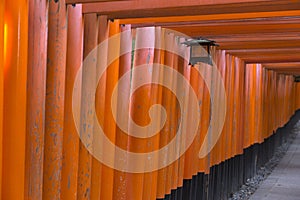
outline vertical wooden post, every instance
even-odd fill
[[[226,74],[226,53],[223,49],[223,51],[218,51],[217,62],[218,63],[217,65],[218,69],[220,72],[222,79],[222,83],[218,83],[220,84],[224,84],[224,88],[225,88]],[[226,121],[225,122],[221,135],[219,141],[220,141],[219,146],[219,147],[221,150],[219,158],[221,161],[225,161],[226,154],[224,150],[226,148],[225,144],[226,146]],[[226,92],[226,99],[228,95]],[[226,119],[225,117],[225,121]]]
[[[3,124],[3,147],[2,199],[23,199],[25,194],[24,192],[25,174],[25,153],[26,131],[26,106],[27,62],[28,38],[28,4],[27,0],[17,0],[15,1],[5,0],[5,22],[6,26],[5,51],[5,59],[4,68],[0,69],[4,71],[4,79]]]
[[[26,165],[25,188],[25,199],[42,199],[43,183],[43,171],[44,149],[45,119],[45,106],[46,84],[47,56],[47,34],[48,5],[47,1],[39,1],[35,0],[33,1],[29,1],[29,21],[28,52],[28,61],[27,84],[27,106],[26,149]]]
[[[97,118],[102,127],[104,127],[105,104],[106,81],[106,73],[104,73],[100,79],[98,84],[97,87],[95,97],[95,106]],[[102,163],[100,163],[97,159],[93,157],[92,159],[91,186],[91,199],[100,199],[101,195],[101,186],[102,182],[101,180],[102,172]],[[102,42],[108,38],[109,30],[108,21],[107,16],[98,16],[98,39],[97,43],[98,45]],[[107,63],[107,45],[103,45],[102,48],[97,50],[97,56],[98,54],[97,60],[96,71],[97,75],[99,73],[99,69],[100,63]],[[99,55],[103,54],[103,52],[105,52],[103,57],[99,57]],[[93,143],[97,143],[97,141],[93,139]]]
[[[166,110],[167,117],[165,125],[161,131],[160,134],[159,145],[160,143],[160,148],[168,144],[170,138],[169,137],[171,125],[171,118],[170,118],[172,111],[172,104],[171,106],[172,98],[172,92],[165,88],[163,88],[162,93],[162,105]],[[157,189],[157,198],[163,198],[166,193],[170,192],[170,185],[168,181],[168,167],[165,167],[165,168],[158,170]],[[162,35],[163,39],[162,38],[163,44],[161,45],[172,45],[174,40],[174,35],[169,34],[163,31]],[[164,51],[163,53],[164,59],[163,63],[166,65],[171,67],[173,62],[173,58],[171,52]],[[173,77],[171,78],[166,78],[173,75],[169,74],[165,73],[167,72],[163,72],[163,83],[167,80],[172,81]],[[165,157],[163,159],[167,160],[169,158]]]
[[[203,96],[203,92],[205,85],[203,78],[198,72],[194,67],[191,67],[191,72],[190,83],[197,96],[198,100],[199,108],[198,115],[200,115],[200,121],[201,123],[203,104],[202,106]],[[199,169],[199,159],[198,157],[200,149],[200,144],[201,146],[200,139],[200,130],[201,128],[199,124],[199,128],[196,136],[195,137],[194,141],[192,144],[194,147],[194,149],[192,153],[192,176],[197,175],[197,173]]]
[[[168,143],[175,137],[177,129],[177,125],[176,121],[177,116],[176,107],[176,97],[170,90],[170,101],[168,102],[170,105],[170,112],[168,116],[168,117],[170,121],[168,129]],[[166,189],[165,194],[171,194],[171,190],[174,189],[175,184],[177,184],[176,176],[177,176],[176,168],[178,168],[178,161],[175,161],[165,168],[167,168],[166,177],[167,178],[166,183]],[[175,71],[177,71],[178,65],[177,66],[178,60],[178,56],[175,54],[167,51],[165,55],[166,55],[165,64],[166,65],[170,67]],[[170,47],[166,48],[169,49],[175,50],[176,48],[175,40],[175,36],[176,35],[168,33],[166,42],[167,41],[166,45]],[[172,76],[172,85],[175,90],[176,90],[177,84],[177,78],[176,73],[171,73],[173,74],[166,74],[166,76]],[[170,148],[169,149],[169,155],[173,154],[177,150]]]
[[[156,199],[157,183],[157,174],[158,176],[157,170],[153,172],[146,173],[144,174],[143,195],[143,199],[148,200]],[[161,63],[161,50],[159,49],[161,46],[161,39],[162,41],[161,34],[161,28],[156,26],[155,31],[155,46],[153,57],[153,63]],[[162,96],[162,86],[153,84],[151,85],[150,98],[150,105],[157,104],[161,104]],[[148,142],[147,148],[147,152],[154,151],[158,149],[159,149],[159,133],[154,136],[150,138],[147,138],[147,144]],[[162,73],[163,69],[161,68],[159,69],[152,69],[152,79],[153,81],[157,81],[162,79]],[[157,113],[156,114],[156,120],[159,120],[161,117],[161,113],[159,112]]]
[[[79,137],[74,122],[72,110],[72,96],[74,84],[75,79],[78,71],[82,63],[83,47],[83,28],[82,9],[81,5],[78,4],[75,6],[68,5],[67,9],[68,11],[68,22],[67,43],[66,70],[65,100],[64,119],[63,152],[63,160],[61,180],[61,199],[77,199],[77,183],[78,171],[79,149]]]
[[[89,66],[85,66],[82,70],[81,108],[80,119],[80,133],[81,137],[87,137],[88,139],[89,145],[92,145],[93,138],[94,124],[94,114],[88,111],[92,110],[91,105],[85,102],[90,102],[94,94],[90,94],[89,89],[90,87],[94,87],[96,83],[96,58],[97,54],[92,54],[93,58],[89,57],[89,55],[97,45],[98,31],[98,20],[96,14],[84,14],[84,41],[83,58],[85,59],[88,57],[89,60],[95,60]],[[77,199],[90,199],[91,195],[92,157],[84,145],[85,144],[80,143],[79,148],[79,156],[78,179],[78,186],[77,188],[78,192]]]
[[[217,106],[213,109],[219,110],[219,106],[222,105],[220,101],[224,101],[224,99],[221,99],[220,96],[221,85],[223,81],[224,80],[220,80],[216,79],[218,71],[219,72],[221,71],[218,69],[219,61],[218,56],[219,58],[219,50],[218,52],[214,46],[212,49],[211,47],[211,54],[212,58],[216,65],[216,69],[213,70],[213,75],[212,79],[213,83],[213,89],[212,89],[214,101],[220,102],[220,103],[217,103]],[[214,165],[219,164],[219,163],[221,159],[221,152],[222,152],[220,148],[221,146],[221,140],[218,140],[211,152],[213,160],[212,161],[212,165]],[[215,128],[213,127],[218,126],[220,122],[221,124],[221,120],[211,121],[212,125],[212,126],[213,131]]]
[[[136,36],[133,68],[137,68],[141,65],[147,65],[152,68],[153,59],[154,55],[154,49],[155,27],[149,28],[140,28],[136,30]],[[130,114],[132,118],[135,123],[141,126],[146,126],[150,121],[148,115],[150,104],[151,85],[144,85],[138,89],[132,94],[130,102]],[[127,173],[128,185],[128,189],[127,198],[135,200],[139,199],[143,199],[143,189],[146,181],[144,177],[144,173],[135,173],[137,174]],[[130,137],[128,144],[129,149],[128,151],[140,153],[144,153],[147,152],[147,138],[138,138]],[[132,72],[132,88],[136,86],[138,80],[142,79],[150,81],[152,76],[152,72],[153,71],[149,70],[149,73],[140,74],[135,71]],[[135,164],[138,165],[145,166],[145,160],[134,160]],[[148,49],[137,49],[144,45],[146,43],[152,46]],[[129,124],[129,132],[134,131],[133,126]]]
[[[255,143],[259,143],[262,142],[261,134],[262,132],[262,93],[262,76],[263,72],[262,69],[263,69],[261,65],[256,65],[256,96],[255,103],[256,101],[255,118],[255,126],[256,138]],[[276,105],[274,104],[275,109],[276,109]],[[274,81],[276,84],[276,79]],[[276,96],[275,99],[277,100]]]
[[[231,56],[230,71],[229,69],[230,77],[230,87],[229,85],[230,91],[230,97],[229,101],[230,101],[229,115],[230,124],[229,131],[229,136],[230,134],[229,140],[230,140],[229,144],[230,148],[230,152],[229,159],[233,158],[235,154],[235,140],[236,138],[235,133],[235,129],[233,128],[234,124],[233,122],[234,118],[234,110],[235,98],[236,98],[234,89],[235,73],[236,73],[235,70],[234,66],[235,64],[234,58],[235,57]]]
[[[180,72],[187,81],[188,83],[190,79],[190,74],[191,66],[189,66],[189,57],[190,49],[180,44],[178,44],[180,49],[178,50],[184,52],[184,59],[180,57],[178,57],[178,72]],[[177,179],[178,187],[184,187],[183,186],[184,173],[185,165],[185,154],[184,154],[179,158],[178,163],[178,181]],[[177,125],[180,123],[182,123],[180,110],[180,106],[178,106],[177,111],[177,118],[178,120]],[[186,142],[185,140],[185,136],[182,135],[180,138],[180,142]],[[179,199],[180,198],[181,198],[182,193],[181,190],[183,188],[181,188],[177,194]],[[184,102],[188,101],[189,97],[189,95],[186,95],[184,101]],[[178,41],[181,43],[182,42],[186,39],[182,38]],[[196,91],[196,93],[203,93],[200,91]],[[200,130],[198,130],[198,133],[200,137]],[[177,86],[178,88],[180,83],[177,83]],[[197,154],[197,161],[198,159],[198,152]],[[185,130],[178,130],[181,131],[187,131]],[[197,165],[197,170],[199,166]],[[198,141],[199,143],[200,145],[200,141]],[[202,87],[200,86],[199,86],[200,88]],[[200,162],[196,163],[198,164]]]
[[[118,80],[119,74],[119,59],[117,59],[111,64],[110,64],[106,72],[106,77],[110,77],[106,79],[105,100],[105,107],[104,128],[104,132],[111,141],[115,144],[116,128],[116,123],[113,117],[111,109],[111,99],[113,90]],[[111,168],[104,165],[102,165],[102,172],[101,177],[102,183],[106,183],[101,185],[101,199],[111,200],[113,196],[113,187],[114,173],[114,169]],[[115,20],[114,22],[109,22],[109,35],[110,37],[116,34],[120,33],[120,29],[119,20]],[[120,46],[112,46],[112,43],[108,42],[108,55],[110,51],[115,51],[120,52]]]
[[[224,136],[225,136],[223,141],[225,146],[224,145],[225,154],[224,161],[230,158],[231,150],[231,123],[230,119],[231,115],[231,95],[232,95],[230,86],[231,84],[231,70],[230,72],[231,64],[232,57],[228,54],[226,54],[225,65],[225,75],[224,82],[226,93],[226,103],[227,110],[224,127]]]
[[[61,194],[61,179],[63,140],[64,110],[65,82],[66,58],[67,32],[67,24],[66,5],[64,0],[61,0],[57,2],[51,0],[49,4],[48,41],[47,70],[46,93],[45,131],[44,164],[43,189],[43,199],[59,199]]]
[[[184,179],[192,179],[192,176],[195,175],[195,171],[194,170],[196,165],[198,169],[198,162],[197,164],[198,159],[199,158],[195,158],[196,155],[198,157],[199,150],[199,146],[197,150],[196,145],[196,144],[200,138],[197,137],[201,135],[198,132],[193,142],[190,147],[189,147],[185,153],[185,160],[184,175]],[[198,72],[194,67],[191,67],[190,70],[190,78],[189,76],[190,82],[191,90],[195,90],[194,91],[198,96],[199,94],[197,90],[198,90],[198,85],[199,81]],[[191,96],[193,91],[186,91],[188,97]],[[191,116],[189,114],[188,117],[187,121],[189,121],[191,120]],[[194,109],[192,108],[191,108],[189,109]],[[190,131],[188,130],[187,130],[185,131]]]
[[[127,173],[116,170],[115,169],[114,174],[113,198],[113,199],[118,200],[125,200],[128,192],[127,188],[128,182],[126,178]],[[125,54],[120,56],[119,65],[119,79],[126,73],[131,69],[131,52]],[[116,138],[115,142],[116,146],[126,150],[128,146],[128,142],[130,137],[118,127],[116,129]],[[129,98],[130,92],[130,77],[123,82],[127,84],[118,85],[118,96],[124,96],[125,92],[127,96],[124,98]],[[120,40],[120,49],[124,49],[126,45],[130,49],[132,49],[132,37],[130,33],[125,35],[121,35]],[[121,99],[117,103],[117,120],[123,120],[120,113],[126,109],[130,105],[124,105],[123,100]],[[129,31],[132,27],[129,25],[121,25],[121,32],[125,31]],[[116,162],[120,158],[115,157]]]
[[[251,65],[247,64],[246,66],[246,70],[245,75],[246,76],[245,83],[246,88],[244,89],[246,90],[245,93],[245,110],[246,116],[245,120],[247,120],[245,124],[245,131],[244,144],[244,148],[246,148],[250,146],[252,141],[251,132],[252,123],[251,110],[251,101],[252,103],[251,96],[251,76],[253,76],[251,72],[252,72]]]
[[[236,121],[237,125],[236,130],[237,137],[236,142],[237,142],[236,151],[237,155],[239,155],[243,153],[243,138],[244,132],[243,130],[245,117],[244,119],[244,77],[244,72],[245,66],[243,62],[238,58],[235,58],[235,59],[236,81],[235,85],[237,94],[236,115]]]
[[[2,189],[2,161],[3,157],[2,153],[3,145],[3,96],[3,75],[4,69],[3,71],[4,59],[4,53],[5,49],[4,44],[4,40],[6,40],[6,38],[4,38],[4,29],[5,25],[4,22],[5,0],[1,0],[0,3],[0,197],[1,199]]]
[[[299,109],[300,109],[300,83],[296,83],[296,95],[297,99],[296,102],[297,100],[297,104],[296,108]]]

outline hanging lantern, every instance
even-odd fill
[[[212,60],[210,52],[210,47],[213,46],[218,46],[214,41],[202,38],[198,38],[200,39],[186,39],[186,41],[182,43],[190,47],[190,58],[189,63],[190,65],[194,65],[198,63],[199,62],[206,63],[210,65],[212,65]]]

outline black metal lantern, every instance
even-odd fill
[[[294,78],[294,82],[300,82],[300,76],[295,76]]]
[[[198,63],[199,62],[206,63],[210,65],[212,65],[212,59],[210,53],[210,47],[213,46],[218,46],[214,41],[202,38],[197,38],[199,39],[186,39],[186,41],[182,43],[190,47],[190,65],[194,65]]]

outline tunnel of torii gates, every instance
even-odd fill
[[[300,0],[294,0],[167,0],[48,0],[1,0],[0,7],[0,147],[0,200],[37,199],[93,199],[109,200],[114,199],[139,200],[156,199],[226,199],[271,158],[276,148],[286,140],[292,127],[299,118],[300,100],[300,85],[297,81],[300,74]],[[191,66],[191,47],[183,43],[198,38],[204,38],[215,41],[218,46],[209,46],[209,53],[203,51],[214,63],[197,62]]]

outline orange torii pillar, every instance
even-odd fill
[[[63,142],[64,109],[65,83],[66,58],[67,36],[67,24],[66,5],[64,0],[56,2],[54,1],[50,1],[49,8],[48,36],[47,63],[46,97],[45,118],[45,135],[44,158],[43,194],[43,199],[59,199],[61,194],[61,178]]]
[[[119,74],[119,58],[115,59],[108,67],[106,71],[106,77],[110,77],[106,79],[105,100],[105,106],[104,113],[105,111],[104,122],[104,132],[109,139],[115,144],[116,128],[116,123],[112,114],[111,103],[111,99],[113,90],[118,80]],[[101,184],[101,199],[105,199],[110,200],[113,198],[113,191],[114,169],[111,168],[105,165],[102,165],[101,181],[106,184]],[[120,33],[120,27],[119,20],[115,20],[114,22],[110,21],[109,24],[109,37],[111,37],[119,33]],[[110,52],[115,51],[120,52],[120,42],[116,46],[112,42],[108,42],[108,57],[110,56]],[[114,152],[113,153],[114,156]]]
[[[97,118],[97,119],[103,128],[105,109],[105,98],[106,86],[105,81],[106,83],[106,77],[104,72],[104,75],[101,77],[97,86],[95,97],[95,107]],[[102,179],[101,181],[102,173],[102,163],[99,162],[96,158],[92,157],[92,161],[91,182],[91,194],[90,198],[93,199],[100,199],[101,195],[101,189]],[[98,45],[106,39],[108,38],[108,33],[109,29],[107,17],[105,16],[98,16],[97,22],[98,26],[97,35],[98,33],[97,40],[97,45]],[[100,64],[104,62],[105,64],[107,61],[107,44],[106,46],[101,48],[102,49],[97,49],[97,55],[96,74],[100,73],[99,72],[99,68]],[[97,145],[97,140],[93,138],[93,144]],[[104,51],[105,52],[103,57],[100,57],[101,54],[102,56]],[[94,123],[96,123],[95,120]]]
[[[299,109],[300,109],[300,82],[296,83],[296,108]]]
[[[165,145],[167,145],[170,139],[169,137],[170,133],[171,123],[171,118],[170,118],[172,111],[172,92],[165,88],[163,88],[162,93],[162,98],[161,102],[162,106],[166,109],[166,115],[167,113],[166,121],[165,125],[160,132],[159,144],[159,148],[161,148]],[[169,183],[167,178],[168,172],[168,167],[165,167],[159,170],[158,169],[157,186],[157,198],[164,198],[165,194],[167,194],[171,192],[170,184]],[[162,35],[162,44],[160,45],[172,45],[174,40],[174,34],[169,34],[164,31],[163,31],[161,37]],[[172,67],[173,61],[173,56],[171,52],[163,51],[162,55],[164,56],[163,59],[163,64],[167,66]],[[171,82],[173,81],[173,77],[171,75],[165,72],[163,72],[163,82],[164,84],[167,80]],[[161,160],[168,160],[167,155],[166,155],[162,158],[159,159]],[[170,50],[171,47],[166,48]],[[169,76],[171,76],[171,78],[166,78]],[[163,155],[158,155],[161,156]]]
[[[80,133],[81,137],[88,138],[87,141],[90,143],[87,145],[91,145],[93,140],[93,133],[94,129],[93,126],[94,122],[94,118],[93,113],[88,111],[92,110],[91,105],[85,102],[90,102],[93,94],[90,94],[88,88],[93,87],[96,83],[96,62],[93,62],[89,66],[82,69],[81,101],[80,118]],[[86,148],[83,143],[80,142],[79,146],[78,177],[77,198],[82,199],[90,199],[91,195],[91,188],[92,166],[92,157]],[[91,52],[97,45],[98,30],[97,15],[95,14],[84,14],[84,33],[83,56],[84,61]],[[93,56],[93,59],[96,61],[96,54],[92,54],[89,56]]]
[[[133,69],[138,68],[142,65],[146,65],[152,66],[154,53],[154,48],[144,49],[136,49],[140,48],[146,44],[150,45],[154,47],[154,42],[155,30],[152,26],[151,28],[140,28],[136,30],[136,40],[134,50],[134,58]],[[151,85],[144,85],[135,91],[132,95],[130,101],[130,116],[135,123],[141,126],[145,126],[149,123],[148,112],[150,104],[149,96],[151,89]],[[144,185],[146,181],[144,178],[144,173],[127,173],[128,188],[127,199],[137,200],[139,199],[143,199],[143,191]],[[128,146],[128,151],[132,152],[141,153],[145,153],[147,148],[147,143],[146,139],[142,138],[133,137],[129,137]],[[151,70],[149,70],[149,73],[141,74],[134,71],[132,73],[132,87],[135,87],[140,79],[147,80],[151,80],[152,74]],[[134,160],[133,162],[137,165],[143,166],[145,165],[144,160]],[[129,132],[135,131],[132,124],[129,124]]]
[[[1,0],[0,3],[0,68],[0,112],[0,155],[0,197],[1,199],[2,189],[2,158],[3,158],[2,154],[2,150],[3,142],[2,143],[3,137],[3,73],[4,57],[4,53],[5,49],[4,44],[4,40],[6,40],[4,37],[4,18],[5,4],[5,0]]]
[[[77,130],[74,123],[72,108],[72,96],[75,78],[80,67],[81,66],[83,50],[83,33],[82,10],[82,6],[77,4],[75,7],[68,5],[68,24],[67,43],[66,66],[66,74],[65,97],[64,121],[63,150],[63,162],[61,176],[61,199],[76,199],[77,197],[78,169],[79,151],[79,140]]]
[[[26,164],[25,187],[25,198],[28,199],[36,199],[34,200],[42,199],[43,185],[43,171],[44,149],[45,121],[44,115],[45,111],[46,77],[47,63],[47,33],[48,5],[47,1],[29,1],[29,8],[28,57],[27,98],[27,116],[26,125],[27,123],[26,132]]]
[[[157,171],[146,173],[145,173],[144,177],[143,194],[143,198],[153,200],[151,199],[156,199],[157,187],[157,183],[158,171],[156,170]],[[160,65],[163,61],[162,56],[162,50],[160,50],[162,44],[161,39],[162,41],[162,31],[161,27],[155,27],[155,46],[153,58],[153,63],[160,63]],[[153,84],[151,84],[150,99],[150,105],[157,104],[161,104],[162,98],[162,86]],[[148,142],[147,148],[146,152],[158,150],[159,148],[159,138],[160,136],[159,131],[156,135],[150,138],[147,138]],[[152,69],[152,79],[155,83],[155,80],[158,81],[162,78],[163,69],[161,68],[154,68],[156,69]],[[154,115],[156,116],[156,120],[160,120],[161,118],[161,111],[156,111],[158,112]]]
[[[113,195],[113,199],[125,199],[128,192],[127,188],[128,182],[126,178],[127,174],[128,173],[117,170],[114,170],[114,176]],[[126,97],[124,98],[129,98],[130,92],[130,77],[128,76],[122,85],[118,85],[118,91],[117,114],[117,121],[126,120],[121,118],[122,114],[119,113],[125,112],[129,106],[123,103],[126,102],[122,99],[119,100],[119,96]],[[129,48],[127,49],[132,49],[132,42],[131,25],[121,25],[121,32],[128,31],[131,33],[129,34],[121,34],[120,39],[120,49]],[[128,72],[130,71],[131,67],[131,52],[120,56],[119,61],[119,79]],[[125,150],[127,150],[128,143],[129,139],[128,133],[124,131],[117,126],[116,129],[116,136],[115,145]],[[117,160],[119,159],[116,154],[115,161],[118,162]]]
[[[24,199],[25,167],[26,115],[26,92],[27,66],[28,34],[28,4],[27,0],[15,0],[17,1],[5,0],[5,49],[4,47],[5,53],[4,68],[0,68],[4,71],[4,76],[3,121],[3,147],[2,190],[2,199]]]

